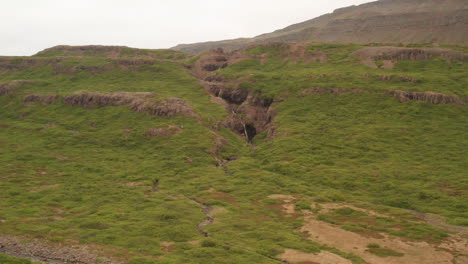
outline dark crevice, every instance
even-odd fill
[[[257,134],[257,132],[256,128],[252,125],[248,125],[250,124],[244,126],[244,130],[245,135],[249,142],[253,142],[252,141]]]
[[[241,83],[248,81],[243,79],[233,80],[227,80],[222,76],[216,74],[215,71],[226,67],[236,58],[233,58],[233,54],[225,53],[221,50],[214,50],[202,56],[195,64],[192,70],[192,73],[212,96],[223,99],[226,111],[232,115],[229,118],[221,122],[219,125],[230,129],[240,135],[244,136],[247,141],[252,143],[256,135],[265,131],[271,131],[271,124],[273,117],[272,111],[269,110],[275,99],[271,98],[265,98],[259,93],[250,91],[241,86]]]

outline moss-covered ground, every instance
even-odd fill
[[[15,59],[11,64],[24,65],[24,60],[35,59],[42,63],[0,73],[0,83],[16,80],[32,81],[15,88],[16,92],[0,97],[0,233],[34,237],[64,244],[79,243],[112,249],[110,255],[132,264],[173,263],[279,263],[275,258],[285,247],[311,253],[326,249],[338,253],[356,263],[364,263],[359,257],[313,242],[296,231],[303,223],[301,216],[284,214],[278,202],[267,197],[272,194],[290,194],[302,197],[304,210],[312,202],[343,202],[372,205],[402,219],[374,217],[352,210],[332,211],[318,218],[357,232],[381,232],[421,241],[437,241],[447,236],[447,232],[417,220],[406,209],[443,216],[451,225],[468,226],[468,202],[467,151],[468,111],[465,105],[436,105],[417,101],[402,103],[384,92],[390,90],[429,91],[467,97],[468,69],[465,63],[435,59],[430,61],[399,61],[393,69],[371,69],[348,55],[362,46],[313,44],[309,52],[320,50],[328,54],[328,63],[287,61],[273,51],[258,49],[249,52],[253,54],[272,53],[264,64],[255,59],[239,62],[217,72],[229,79],[248,77],[244,87],[276,99],[273,137],[267,137],[267,132],[257,135],[252,145],[228,129],[214,129],[215,125],[228,115],[221,106],[210,101],[210,96],[184,66],[194,60],[190,56],[166,51],[137,51],[130,49],[122,53],[122,57],[146,56],[155,63],[126,67],[106,56],[70,56],[60,53],[48,53],[36,57]],[[23,102],[21,98],[30,93],[68,95],[78,91],[125,92],[154,92],[159,100],[176,96],[192,104],[200,120],[184,116],[160,117],[129,111],[126,106],[86,108],[64,105],[59,101],[50,105]],[[205,228],[211,238],[204,238],[195,227],[206,218],[199,204],[192,202],[193,197],[215,208],[215,222]],[[302,90],[311,87],[332,87],[364,90],[359,94],[301,94]],[[170,125],[182,128],[180,132],[169,137],[146,137],[145,132],[151,128],[162,128]],[[227,164],[228,174],[217,165],[216,156],[236,158]],[[220,136],[228,142],[217,155],[213,150]],[[0,263],[27,263],[5,257],[0,255]],[[92,70],[69,70],[74,66],[101,66]],[[152,192],[152,181],[160,180],[159,192]],[[402,82],[398,76],[414,77],[417,82]],[[381,81],[379,75],[395,76],[394,80]],[[61,58],[61,62],[53,64],[49,58]],[[392,255],[379,248],[377,254]],[[175,242],[169,249],[163,245],[168,242]]]

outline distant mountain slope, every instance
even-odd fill
[[[325,15],[269,33],[252,38],[243,38],[231,40],[190,44],[181,44],[172,49],[191,53],[195,53],[214,48],[223,48],[227,50],[234,50],[250,44],[270,42],[299,42],[304,41],[350,43],[419,43],[456,44],[468,45],[468,1],[464,0],[380,0],[373,2],[335,10],[333,13]]]

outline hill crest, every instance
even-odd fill
[[[468,45],[468,6],[465,0],[445,0],[441,1],[429,0],[413,0],[409,1],[395,0],[381,0],[360,5],[341,8],[336,10],[332,13],[323,15],[316,18],[252,38],[241,38],[230,40],[217,41],[189,44],[180,44],[172,49],[191,53],[195,53],[215,48],[222,48],[229,51],[238,49],[254,43],[281,42],[303,42],[352,43],[386,43],[393,44],[426,43]]]

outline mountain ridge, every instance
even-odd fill
[[[363,44],[368,43],[411,44],[425,44],[426,43],[468,45],[468,6],[465,0],[445,0],[441,1],[427,0],[414,0],[410,1],[392,0],[381,0],[363,4],[340,8],[331,13],[327,14],[268,33],[262,34],[252,38],[240,38],[228,40],[214,41],[190,44],[180,44],[171,49],[191,53],[195,53],[215,48],[221,48],[231,51],[253,44],[272,42],[315,42],[338,43],[356,43]]]

